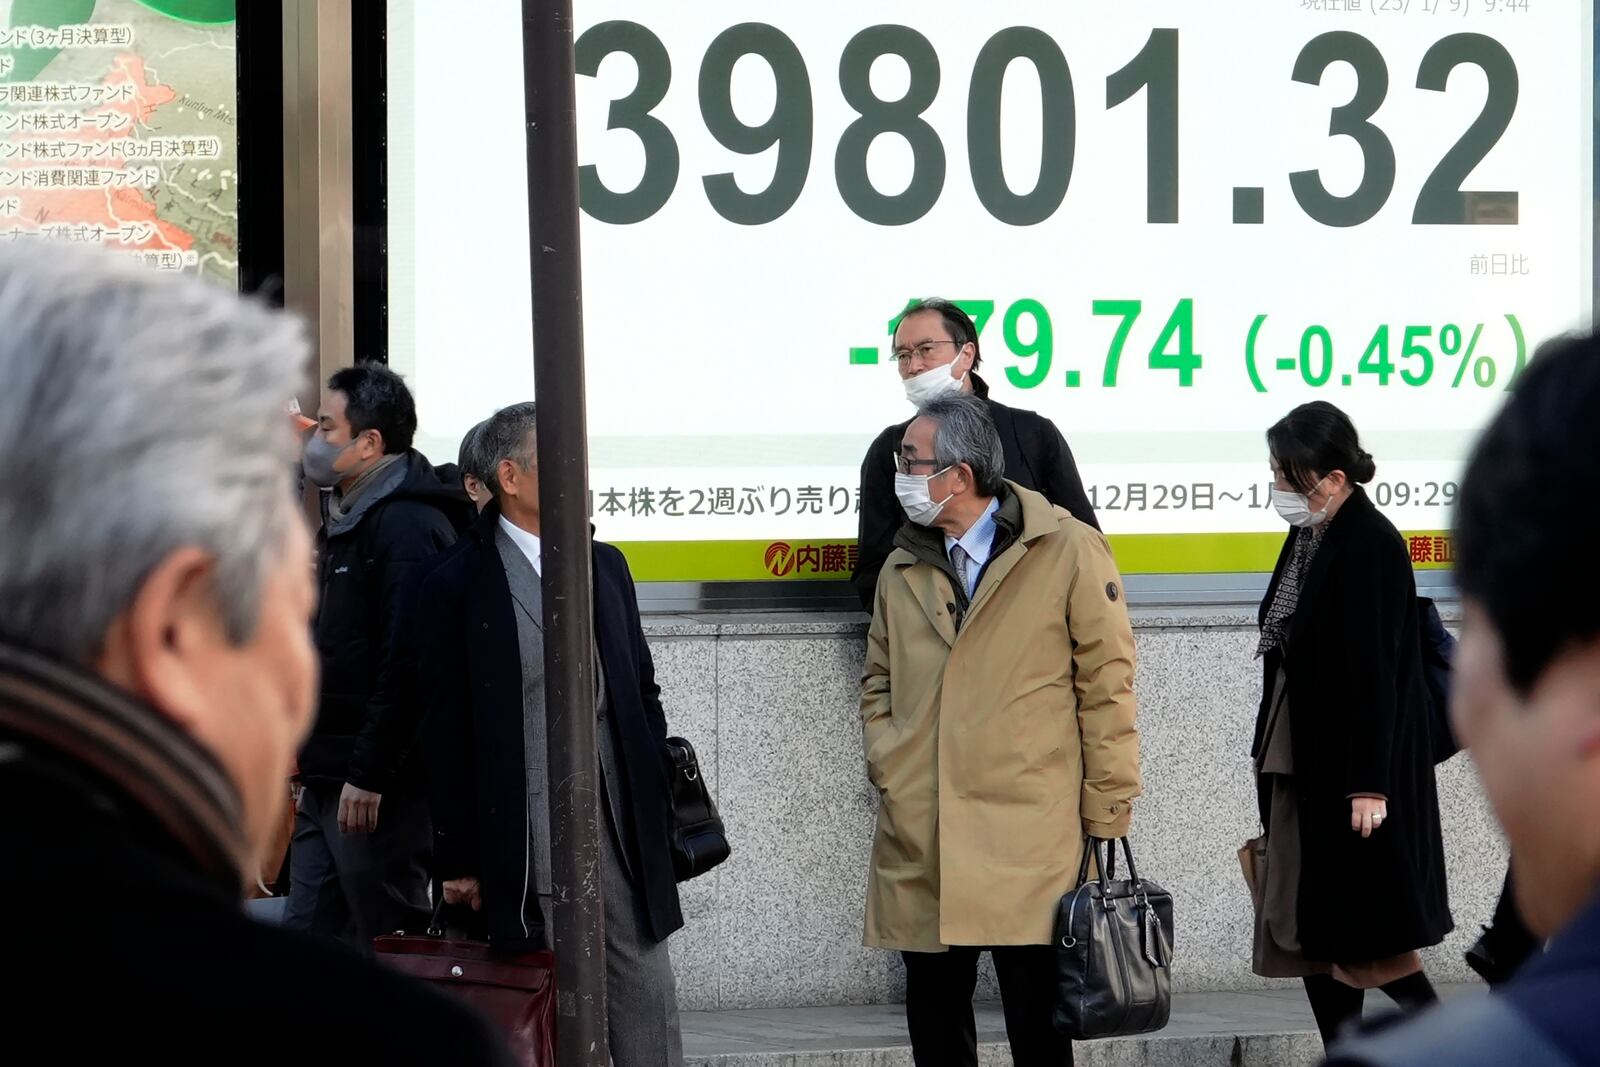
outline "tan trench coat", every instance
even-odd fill
[[[958,631],[949,609],[956,599],[950,574],[909,550],[904,534],[886,562],[878,583],[862,687],[861,710],[869,778],[881,793],[867,903],[865,945],[896,950],[936,951],[944,947],[1050,944],[1054,908],[1075,881],[1085,832],[1106,839],[1126,834],[1140,783],[1133,686],[1135,646],[1118,573],[1106,538],[1034,492],[1011,482],[999,516],[1019,531],[1014,541],[990,562]]]

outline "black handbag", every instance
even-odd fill
[[[1099,840],[1087,840],[1077,888],[1060,900],[1055,925],[1057,1000],[1053,1019],[1056,1029],[1076,1041],[1147,1033],[1165,1028],[1170,1016],[1173,915],[1171,895],[1159,886],[1139,878],[1127,837],[1120,842],[1127,859],[1128,879],[1116,880],[1116,843],[1110,843],[1108,862],[1102,856]],[[1090,881],[1087,867],[1094,858],[1098,877]]]
[[[726,860],[731,853],[724,826],[702,775],[693,746],[683,737],[670,737],[666,743],[671,762],[670,798],[673,812],[671,846],[676,880],[681,883],[706,873]]]

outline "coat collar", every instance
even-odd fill
[[[996,549],[982,575],[965,621],[970,622],[989,602],[1006,577],[1018,564],[1034,542],[1049,534],[1061,532],[1061,522],[1055,508],[1043,495],[1007,481],[1008,503],[1015,508],[1007,518],[1012,525],[1008,541],[997,537]]]
[[[896,549],[885,562],[907,581],[927,617],[948,644],[954,644],[959,626],[970,620],[1020,560],[1031,543],[1048,534],[1060,531],[1060,520],[1053,505],[1040,494],[1006,480],[999,495],[1000,507],[995,515],[996,535],[993,549],[973,597],[969,604],[944,548],[944,532],[907,522],[895,536]],[[916,568],[916,563],[927,563],[928,568]]]
[[[30,748],[72,767],[92,793],[103,793],[111,806],[150,821],[178,848],[194,870],[236,900],[249,879],[255,879],[255,853],[245,831],[243,807],[235,787],[214,757],[162,714],[88,672],[15,645],[0,643],[0,734],[21,740],[24,753]]]
[[[1340,551],[1366,524],[1376,510],[1365,490],[1358,484],[1330,523],[1322,543],[1318,548],[1300,591],[1299,604],[1302,608],[1315,602]],[[1291,530],[1269,586],[1261,611],[1261,619],[1265,618],[1266,605],[1271,603],[1295,539],[1300,530]],[[1290,648],[1294,646],[1293,633],[1307,616],[1307,612],[1297,610],[1295,621],[1291,625]]]
[[[468,527],[465,535],[481,545],[495,546],[502,512],[497,501],[491,500]],[[591,522],[590,527],[591,546],[595,530],[595,526]]]

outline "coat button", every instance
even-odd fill
[[[486,621],[481,624],[481,628],[485,630],[489,629],[489,625]]]

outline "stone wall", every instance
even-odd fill
[[[862,764],[857,698],[866,623],[861,615],[654,616],[645,620],[672,729],[695,743],[733,842],[734,856],[717,871],[683,887],[687,927],[670,942],[684,1010],[879,1003],[901,1000],[904,978],[896,955],[861,947],[864,897],[876,801]],[[1251,911],[1235,852],[1258,829],[1248,750],[1260,686],[1253,612],[1205,610],[1135,614],[1140,659],[1137,681],[1145,795],[1136,805],[1133,840],[1142,873],[1174,893],[1177,931],[1175,983],[1182,990],[1239,989],[1271,985],[1250,973]],[[1492,910],[1506,868],[1503,845],[1465,756],[1442,767],[1439,786],[1457,934],[1427,957],[1434,980],[1463,981],[1469,977],[1460,955]],[[992,975],[984,974],[984,993],[995,996]]]

